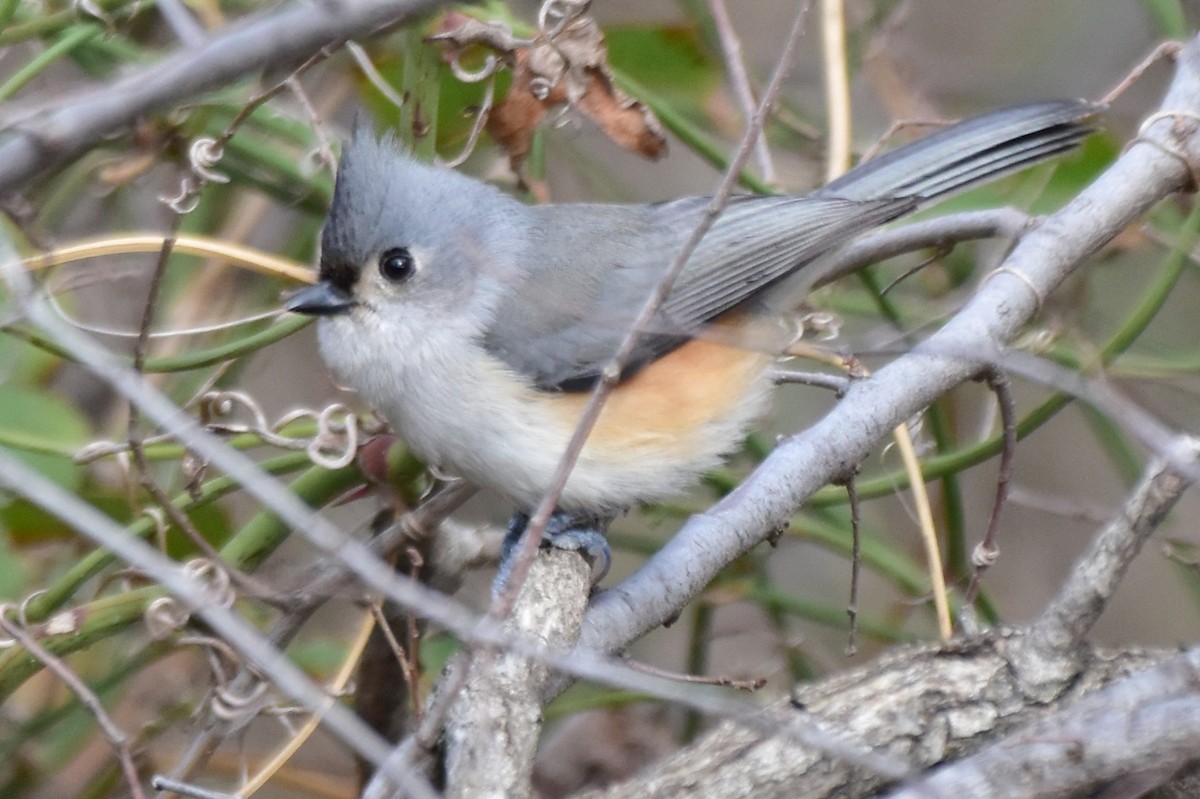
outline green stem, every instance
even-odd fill
[[[137,590],[100,598],[70,611],[71,630],[60,635],[43,635],[39,640],[51,653],[63,655],[82,649],[139,621],[151,602],[166,595],[160,586],[148,586]],[[231,567],[251,571],[286,538],[289,531],[271,512],[263,511],[250,520],[220,551]],[[97,550],[83,560],[47,592],[36,595],[26,606],[26,616],[32,623],[43,620],[66,601],[82,583],[114,560],[107,551]],[[314,466],[293,482],[289,489],[312,507],[324,504],[360,478],[357,468],[353,466],[331,472]],[[42,668],[42,664],[19,646],[0,654],[0,703],[27,679]],[[210,501],[239,487],[228,478],[219,478],[206,485],[205,501]],[[148,535],[154,524],[140,521],[128,527],[130,534]],[[276,467],[286,459],[306,458],[301,454],[276,459]],[[177,502],[186,507],[191,499],[181,497]],[[270,461],[261,465],[269,472]]]
[[[287,316],[261,331],[223,344],[174,356],[147,359],[143,370],[148,373],[172,373],[201,368],[236,359],[274,343],[300,330],[312,322],[312,318],[300,316]],[[72,356],[52,341],[36,333],[20,328],[5,328],[2,332],[24,341],[36,347],[66,360],[73,360]],[[133,360],[126,358],[130,365]]]
[[[267,328],[242,338],[206,349],[178,355],[159,358],[151,358],[146,361],[144,371],[156,373],[180,372],[214,365],[235,359],[261,349],[301,330],[312,322],[312,318],[296,315],[290,315],[277,321]]]
[[[105,639],[139,621],[151,602],[165,595],[165,591],[156,585],[97,599],[72,612],[70,628],[61,633],[49,634],[44,632],[39,635],[39,643],[53,654],[62,656],[82,649],[97,641]],[[0,704],[28,678],[42,669],[42,664],[22,647],[13,647],[0,654]]]
[[[96,549],[81,559],[51,586],[35,596],[26,606],[26,617],[32,622],[42,621],[66,603],[82,585],[113,563],[114,557],[108,550]],[[186,492],[175,499],[175,506],[186,512],[204,506],[225,496],[240,488],[239,484],[230,477],[222,476],[205,482],[195,498]],[[290,453],[259,464],[263,470],[271,474],[282,474],[297,469],[310,462],[307,453]],[[156,530],[154,519],[144,516],[128,525],[126,531],[130,536],[146,538]],[[235,536],[226,546],[232,546],[239,536]]]
[[[20,0],[0,0],[0,34],[2,34],[3,30],[8,27],[19,4]]]
[[[846,607],[806,600],[774,589],[764,581],[756,581],[746,598],[768,607],[828,627],[843,630],[848,629],[848,619]],[[889,623],[860,615],[857,620],[859,630],[870,637],[889,643],[899,643],[917,640],[919,636]]]
[[[1099,365],[1104,367],[1131,346],[1145,330],[1170,296],[1188,261],[1188,254],[1200,236],[1200,204],[1197,204],[1184,224],[1173,248],[1164,260],[1162,267],[1123,325],[1100,350]],[[959,471],[981,463],[999,452],[1002,440],[1000,434],[961,451],[933,457],[922,463],[922,473],[927,480],[935,480],[951,472]],[[1054,393],[1018,423],[1017,430],[1018,441],[1037,429],[1070,403],[1075,397],[1062,393]],[[859,496],[864,499],[890,495],[910,485],[904,472],[894,472],[859,482]],[[815,493],[805,504],[810,508],[844,503],[844,491],[837,487],[828,487]],[[1059,354],[1059,361],[1068,366],[1080,369],[1081,363],[1071,356]]]
[[[9,45],[35,38],[52,35],[78,23],[78,13],[73,5],[71,8],[47,14],[33,14],[30,19],[0,31],[0,46]],[[146,8],[154,6],[154,0],[95,0],[95,5],[104,12],[112,12],[126,6]]]
[[[708,668],[708,650],[712,633],[713,605],[701,598],[694,605],[691,627],[689,633],[687,663],[687,673],[699,676],[705,675]],[[683,741],[691,742],[700,731],[703,719],[699,712],[690,709],[684,718]]]
[[[0,86],[0,101],[7,100],[56,61],[82,44],[98,36],[103,32],[103,28],[96,24],[87,24],[74,27],[65,32],[59,39],[25,64]]]
[[[945,531],[946,550],[944,554],[947,571],[951,579],[962,578],[970,573],[969,557],[966,550],[965,509],[957,473],[949,473],[942,478],[942,508]],[[939,402],[930,407],[929,428],[940,453],[954,451],[954,436],[943,403]]]
[[[406,101],[399,111],[399,124],[402,139],[410,145],[413,153],[420,160],[431,163],[436,157],[437,118],[440,90],[440,54],[422,40],[424,33],[421,26],[412,26],[404,32],[405,52],[402,87]]]
[[[258,513],[237,532],[221,549],[222,556],[234,567],[244,571],[254,571],[289,535],[290,529],[273,511],[263,510]],[[356,465],[352,465],[338,470],[330,470],[315,466],[310,467],[289,485],[289,491],[311,507],[319,507],[355,485],[362,482],[362,476]]]

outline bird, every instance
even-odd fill
[[[586,405],[646,300],[706,213],[711,198],[689,197],[648,204],[560,203],[528,204],[490,184],[452,170],[416,161],[395,139],[359,124],[341,154],[330,211],[321,234],[318,280],[286,299],[286,310],[318,317],[319,351],[338,381],[356,391],[426,463],[496,493],[514,506],[505,547],[510,552],[549,486]],[[680,494],[737,447],[754,421],[766,411],[773,385],[769,370],[779,350],[742,344],[751,331],[795,329],[779,323],[803,292],[822,283],[832,256],[856,237],[951,194],[1069,151],[1091,132],[1098,107],[1081,100],[1050,100],[1007,108],[966,119],[861,164],[816,191],[801,195],[734,195],[691,254],[624,364],[558,499],[543,536],[549,545],[582,550],[606,573],[611,557],[604,535],[611,520],[627,509]]]

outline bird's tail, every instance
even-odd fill
[[[1021,105],[970,118],[861,164],[819,190],[816,195],[861,200],[876,200],[910,196],[922,204],[1046,159],[1071,149],[1094,130],[1093,122],[1101,109],[1097,105],[1079,100],[1059,100]]]

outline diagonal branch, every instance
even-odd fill
[[[1200,107],[1200,42],[1193,40],[1181,54],[1176,77],[1159,113],[1112,167],[1070,203],[1029,232],[965,308],[918,348],[851,386],[842,402],[816,425],[780,445],[742,485],[707,512],[692,518],[677,535],[628,580],[597,598],[588,614],[580,647],[609,651],[619,649],[676,615],[724,566],[778,530],[812,493],[862,459],[896,426],[1003,356],[1003,349],[1035,315],[1043,298],[1093,254],[1158,201],[1189,184],[1192,172],[1189,165],[1200,158],[1197,112]]]
[[[227,29],[198,47],[186,49],[99,90],[91,89],[55,99],[54,105],[8,127],[0,138],[0,197],[16,191],[34,178],[64,164],[91,148],[96,142],[128,129],[143,115],[155,112],[242,78],[255,71],[294,66],[321,49],[404,22],[439,5],[438,0],[356,0],[352,2],[323,2],[296,4],[282,11],[263,15]]]

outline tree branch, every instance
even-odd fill
[[[1088,551],[1079,561],[1054,598],[1011,653],[1016,668],[1031,693],[1045,692],[1056,693],[1077,670],[1076,658],[1086,635],[1108,605],[1128,567],[1161,521],[1191,484],[1190,480],[1168,466],[1156,463],[1130,496],[1121,512],[1096,535]],[[1195,461],[1195,441],[1185,440],[1184,444]]]
[[[0,196],[11,194],[36,177],[70,161],[100,141],[130,128],[140,116],[173,106],[185,98],[192,98],[257,71],[295,65],[323,48],[403,22],[438,5],[438,0],[326,0],[314,3],[301,4],[234,25],[198,47],[187,49],[101,89],[90,89],[54,99],[54,105],[6,127],[0,138]]]
[[[1172,657],[1173,653],[1096,654],[1081,639],[1111,597],[1128,564],[1189,483],[1170,469],[1155,464],[1128,498],[1122,511],[1099,531],[1058,596],[1028,629],[996,631],[974,639],[896,651],[874,663],[798,689],[794,701],[826,729],[842,730],[872,748],[906,758],[915,771],[950,760],[1000,736],[1009,736],[978,755],[946,768],[939,777],[920,780],[897,795],[949,797],[956,790],[971,797],[1054,796],[1093,787],[1130,769],[1163,782],[1182,764],[1180,749],[1192,757],[1200,728],[1163,726],[1167,710],[1200,704],[1200,682],[1194,673],[1200,650],[1165,665],[1165,673],[1121,681],[1131,673]],[[736,785],[737,795],[762,795],[769,790],[802,796],[863,795],[885,784],[879,775],[729,723],[645,775],[613,788],[607,797],[676,796],[685,778],[693,784]],[[1137,726],[1136,752],[1153,751],[1152,735],[1162,736],[1166,743],[1156,757],[1137,760],[1109,738],[1121,738]],[[1045,741],[1070,768],[1029,769],[1030,760],[1048,753],[1031,742]],[[1118,683],[1099,698],[1075,702],[1113,682]],[[1142,716],[1131,696],[1154,702]],[[1077,761],[1063,749],[1087,752]],[[1194,444],[1186,439],[1182,443],[1194,460]],[[1087,734],[1087,719],[1093,719],[1095,739]],[[774,709],[771,718],[786,717],[787,710]],[[1010,732],[1023,723],[1024,732]]]
[[[1176,652],[1090,652],[1070,689],[1050,704],[1024,694],[1006,656],[1007,647],[1021,633],[1008,630],[969,640],[896,649],[873,663],[797,688],[791,707],[780,704],[762,713],[777,725],[804,715],[818,726],[905,760],[915,772],[959,756],[1033,718],[1043,717],[1108,684],[1174,656]],[[581,794],[577,799],[663,799],[685,795],[692,799],[725,799],[730,796],[823,798],[873,795],[890,780],[761,731],[727,720],[689,747],[681,749],[636,777],[600,792]],[[980,794],[971,789],[959,794],[978,799]]]
[[[1200,747],[1200,649],[1193,649],[1071,704],[1050,717],[1029,723],[975,754],[890,794],[891,799],[947,799],[964,796],[988,799],[1067,796],[1089,788],[1088,795],[1139,796],[1169,779],[1183,765],[1194,760]]]
[[[1001,268],[984,283],[970,303],[943,328],[912,351],[851,386],[844,400],[819,423],[781,444],[747,480],[707,512],[693,517],[662,550],[625,582],[599,596],[588,613],[579,648],[615,651],[675,616],[725,566],[779,529],[812,493],[862,460],[894,427],[924,409],[938,397],[1001,359],[1003,348],[1037,312],[1043,299],[1087,258],[1162,198],[1189,184],[1200,143],[1195,115],[1200,105],[1200,45],[1194,40],[1181,54],[1175,80],[1162,105],[1163,112],[1100,178],[1060,211],[1048,217],[1022,239]]]
[[[513,652],[487,650],[476,652],[462,690],[458,691],[450,710],[447,726],[447,796],[471,797],[498,793],[510,797],[530,796],[533,764],[541,731],[542,708],[540,697],[551,670],[544,664]],[[504,626],[507,631],[540,642],[549,650],[567,651],[577,642],[592,572],[585,560],[568,551],[556,550],[535,559]]]

